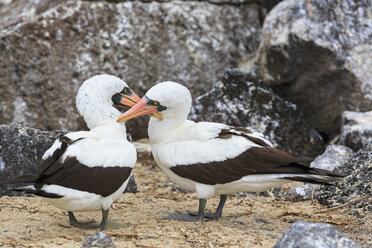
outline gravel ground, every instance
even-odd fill
[[[110,212],[110,223],[104,232],[112,237],[117,247],[272,247],[281,237],[283,232],[297,220],[302,220],[312,222],[321,222],[333,224],[336,228],[366,248],[369,244],[367,240],[372,232],[372,214],[368,214],[362,219],[346,214],[345,206],[329,209],[313,201],[298,202],[294,203],[271,197],[267,197],[251,195],[229,197],[221,219],[217,221],[200,223],[191,223],[163,220],[171,211],[183,212],[187,209],[196,210],[198,205],[196,194],[184,194],[177,192],[172,192],[171,185],[166,177],[158,168],[137,164],[134,172],[139,190],[138,194],[123,194],[114,204]],[[1,197],[0,202],[0,247],[80,247],[83,241],[84,236],[92,235],[98,230],[92,229],[82,229],[69,227],[67,213],[48,204],[38,197]],[[94,219],[98,224],[101,218],[101,212],[76,213],[77,220],[85,220]],[[207,210],[214,211],[218,203],[218,197],[214,197],[207,202]]]

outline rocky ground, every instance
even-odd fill
[[[230,197],[226,205],[222,219],[213,222],[197,223],[186,223],[162,219],[171,211],[183,212],[187,209],[195,209],[197,205],[197,198],[195,194],[184,194],[173,190],[165,175],[155,166],[137,164],[134,172],[138,186],[138,194],[123,194],[116,202],[111,210],[109,229],[103,232],[112,237],[116,247],[272,247],[282,236],[284,231],[290,227],[296,220],[303,220],[309,222],[319,222],[332,224],[340,231],[363,247],[367,247],[372,244],[367,241],[372,231],[372,212],[361,218],[347,214],[347,204],[334,208],[326,208],[315,201],[291,202],[273,198],[253,195]],[[80,247],[85,236],[94,234],[97,230],[93,229],[89,230],[69,227],[67,213],[47,204],[39,198],[33,197],[1,197],[0,202],[0,247]],[[77,218],[81,220],[94,218],[98,222],[101,217],[100,212],[78,213]],[[216,197],[208,201],[207,209],[213,211],[219,202]]]

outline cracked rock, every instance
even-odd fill
[[[369,0],[348,1],[342,0],[286,0],[275,6],[265,18],[262,40],[256,58],[256,70],[258,74],[267,83],[274,88],[275,92],[297,105],[301,109],[308,124],[330,140],[339,133],[340,122],[342,113],[346,110],[357,111],[367,111],[372,109],[372,20],[370,16],[372,6]]]

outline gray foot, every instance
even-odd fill
[[[74,227],[78,227],[84,229],[91,229],[97,227],[94,223],[96,222],[93,220],[88,220],[83,222],[79,222],[75,217],[73,213],[73,212],[68,211],[70,226]]]
[[[198,201],[200,201],[199,206],[199,212],[190,211],[186,210],[189,215],[196,216],[200,215],[201,212],[208,220],[216,220],[220,218],[221,218],[223,208],[227,199],[227,196],[225,195],[221,195],[220,197],[220,201],[217,209],[215,213],[208,212],[206,213],[204,212],[205,202],[206,204],[205,200],[201,199]]]
[[[193,214],[193,212],[189,211],[189,212],[185,214],[177,213],[172,213],[163,219],[168,219],[181,221],[192,222],[202,222],[212,220],[206,216],[204,211],[206,203],[206,199],[199,199],[199,207],[198,212]]]
[[[77,227],[81,226],[79,224],[79,223],[75,217],[73,213],[73,212],[68,211],[70,226]]]
[[[219,218],[219,217],[215,215],[217,214],[210,212],[205,212],[204,215],[206,219],[211,220],[215,220]],[[187,214],[191,215],[192,216],[198,216],[198,212],[194,211],[191,211],[187,210]]]
[[[210,219],[203,216],[203,217],[196,215],[192,215],[185,213],[187,214],[177,213],[172,213],[162,219],[169,220],[174,220],[188,222],[202,222],[209,221]]]

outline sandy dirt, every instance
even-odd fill
[[[139,190],[138,194],[123,194],[114,204],[109,214],[110,222],[108,228],[104,232],[112,237],[116,247],[272,247],[281,237],[283,232],[297,220],[330,223],[356,242],[362,242],[368,239],[372,229],[372,218],[359,219],[346,213],[346,206],[333,209],[328,209],[318,204],[314,201],[309,201],[293,203],[271,197],[260,197],[253,195],[242,197],[229,197],[221,219],[217,221],[194,223],[163,220],[171,211],[183,212],[187,209],[196,210],[198,205],[196,194],[185,194],[171,191],[172,187],[165,175],[157,168],[138,164],[134,172]],[[67,213],[48,204],[39,197],[1,197],[0,202],[0,247],[80,247],[83,241],[84,236],[93,235],[97,230],[81,229],[69,226]],[[98,224],[101,218],[101,212],[88,212],[84,213],[74,213],[78,220],[88,220],[93,218]],[[220,198],[215,197],[207,201],[207,210],[214,211]]]

